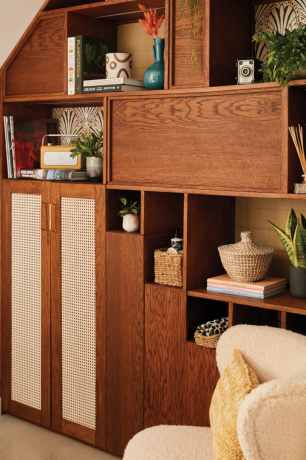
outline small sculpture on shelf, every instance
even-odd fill
[[[291,209],[288,216],[285,227],[285,231],[283,231],[268,220],[268,222],[276,232],[280,239],[287,253],[291,263],[290,266],[290,291],[293,296],[299,298],[306,298],[306,218],[301,214],[300,218],[297,218],[296,214],[293,209]]]
[[[74,148],[75,149],[71,149],[71,157],[74,158],[78,155],[80,155],[84,158],[86,158],[86,169],[87,175],[90,180],[102,180],[102,169],[103,165],[102,161],[103,155],[103,135],[102,131],[99,131],[97,136],[94,132],[88,135],[82,133],[78,139],[71,142]]]
[[[131,200],[130,205],[127,204],[127,202],[126,198],[119,198],[119,199],[122,204],[122,208],[119,212],[119,216],[123,217],[123,221],[122,226],[125,231],[130,232],[135,232],[139,230],[140,224],[139,213],[140,215],[140,206],[137,201],[133,203]]]
[[[146,70],[143,80],[145,85],[147,89],[152,90],[164,89],[164,42],[165,40],[157,37],[158,30],[161,26],[164,17],[163,13],[159,18],[156,9],[152,11],[151,7],[147,12],[145,5],[139,4],[138,6],[144,14],[145,20],[139,19],[139,22],[145,26],[147,30],[146,31],[147,35],[153,36],[154,42],[153,51],[153,55],[155,63]]]

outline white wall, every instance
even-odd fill
[[[27,28],[43,4],[45,0],[0,0],[0,41],[1,45],[0,50],[0,69],[7,58],[20,39]]]

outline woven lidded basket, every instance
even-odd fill
[[[183,255],[179,254],[172,254],[167,252],[167,248],[163,248],[154,251],[154,259],[155,263],[154,266],[155,282],[159,284],[166,285],[181,287],[183,286]]]
[[[218,249],[224,269],[233,280],[251,282],[260,280],[264,277],[270,265],[272,258],[273,248],[266,246],[262,246],[252,242],[252,233],[247,231],[241,233],[241,241],[236,244],[221,246]]]

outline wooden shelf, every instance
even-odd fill
[[[149,282],[145,283],[146,285],[153,286],[163,287],[165,288],[177,290],[181,290],[184,288],[180,287],[173,286],[167,285],[163,285],[153,282]]]
[[[266,299],[257,299],[249,297],[227,294],[225,294],[208,291],[206,287],[201,288],[188,291],[188,296],[200,298],[209,299],[232,303],[236,304],[252,306],[267,309],[282,311],[304,315],[306,315],[306,300],[293,297],[288,290],[285,292]]]
[[[18,97],[4,97],[2,102],[9,103],[19,103],[40,104],[74,106],[88,104],[97,104],[102,103],[103,98],[120,99],[145,98],[149,97],[174,96],[202,95],[208,93],[212,95],[220,93],[224,94],[228,92],[251,93],[278,91],[283,89],[276,83],[261,83],[252,85],[236,85],[186,88],[182,88],[166,90],[120,92],[113,92],[71,95],[61,94],[33,95]],[[291,81],[291,87],[297,87],[306,88],[306,82],[302,80]]]
[[[140,231],[134,232],[128,232],[121,228],[122,229],[112,229],[107,231],[106,233],[114,233],[118,234],[135,235],[140,235]]]

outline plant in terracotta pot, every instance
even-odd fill
[[[300,218],[297,218],[296,214],[292,208],[287,219],[284,232],[268,220],[268,222],[276,232],[280,239],[287,253],[291,263],[290,268],[290,292],[295,297],[302,298],[306,298],[306,218],[301,214]]]
[[[78,155],[80,155],[84,158],[86,158],[86,166],[87,176],[92,180],[100,180],[102,177],[102,159],[103,155],[102,151],[103,145],[103,134],[101,130],[98,134],[92,133],[88,135],[82,133],[79,138],[71,142],[74,148],[75,149],[71,149],[71,157],[73,158]]]
[[[268,60],[260,66],[259,72],[263,72],[263,82],[278,82],[283,88],[290,80],[302,78],[306,78],[306,25],[299,23],[298,27],[292,30],[285,29],[284,35],[277,31],[273,31],[265,32],[261,30],[258,34],[253,36],[253,41],[257,43],[265,42],[269,49]]]
[[[122,208],[119,212],[119,216],[123,217],[123,223],[122,225],[124,230],[128,232],[135,232],[139,230],[140,224],[139,213],[140,215],[140,207],[136,200],[133,204],[132,200],[128,206],[128,204],[126,198],[121,198],[119,199],[122,204]]]

